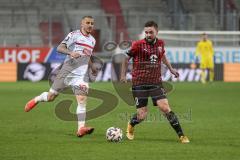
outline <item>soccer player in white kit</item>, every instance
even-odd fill
[[[76,111],[78,119],[78,125],[77,136],[81,137],[87,134],[91,134],[94,130],[94,128],[90,127],[85,126],[86,111],[86,106],[87,96],[89,85],[88,86],[89,78],[88,74],[89,70],[94,74],[95,70],[91,67],[93,63],[90,58],[91,56],[96,42],[94,38],[90,33],[92,32],[94,25],[94,18],[91,16],[84,16],[81,21],[81,26],[80,30],[76,30],[72,32],[70,32],[57,48],[57,51],[61,53],[68,55],[65,60],[50,89],[48,92],[44,92],[34,98],[27,103],[25,107],[25,111],[27,112],[34,108],[38,103],[42,102],[46,102],[53,101],[64,88],[71,87],[73,92],[76,97],[78,105]]]

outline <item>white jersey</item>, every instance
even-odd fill
[[[71,51],[78,52],[82,56],[78,58],[73,58],[72,59],[70,55],[68,55],[65,60],[66,65],[62,66],[65,68],[62,70],[67,70],[70,74],[67,75],[65,80],[65,84],[68,85],[77,85],[83,82],[87,82],[84,78],[85,75],[88,70],[88,61],[90,60],[90,56],[92,55],[94,47],[96,42],[93,36],[91,35],[86,36],[79,30],[75,30],[77,31],[70,32],[67,36],[61,43],[66,44],[67,48]]]
[[[83,55],[91,56],[96,42],[95,38],[91,35],[85,36],[80,30],[76,30],[69,33],[66,37],[61,43],[66,44],[68,49],[75,52],[79,52],[79,54],[85,56]],[[68,55],[66,59],[66,60],[72,58]]]

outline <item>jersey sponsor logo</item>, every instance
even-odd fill
[[[149,53],[149,52],[145,47],[143,50],[148,53]]]
[[[154,54],[150,56],[150,63],[152,63],[152,64],[157,62],[158,58],[157,55]]]

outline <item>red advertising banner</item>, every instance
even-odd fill
[[[16,48],[8,47],[10,48],[5,47],[7,48],[0,48],[0,63],[14,62],[21,63],[38,62],[46,62],[46,61],[51,53],[52,52],[52,48],[46,47],[42,48],[32,47],[24,48],[20,48],[14,47]]]

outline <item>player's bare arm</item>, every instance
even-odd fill
[[[126,78],[126,73],[128,65],[128,59],[129,58],[125,57],[122,63],[121,71],[120,80],[122,82],[126,82],[127,81]]]
[[[74,52],[69,50],[66,45],[67,44],[62,43],[57,47],[57,51],[60,53],[66,54],[71,56],[73,58],[77,58],[81,55],[77,52]]]
[[[179,73],[173,68],[168,60],[165,55],[163,55],[162,60],[163,63],[167,66],[170,71],[175,77],[176,78],[180,77],[179,76]]]

